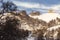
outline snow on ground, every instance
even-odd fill
[[[34,16],[28,15],[31,17],[35,19],[39,17],[38,16]]]
[[[32,31],[34,29],[27,24],[25,23],[23,24],[21,24],[21,28],[19,29],[22,29]]]
[[[59,28],[60,28],[60,25],[55,25],[57,26],[53,26],[47,29],[48,30],[53,31],[51,30],[55,30]]]
[[[56,13],[46,13],[42,14],[38,16],[34,16],[28,15],[31,17],[36,19],[37,18],[47,22],[47,23],[52,20],[56,19],[57,17],[60,18],[60,14]]]
[[[35,40],[37,38],[33,37],[32,38],[32,34],[31,32],[27,38],[27,40]]]
[[[47,28],[47,32],[45,32],[43,36],[45,37],[46,36],[50,38],[50,37],[56,39],[57,39],[58,34],[59,32],[58,31],[60,27],[60,25],[55,25],[57,26],[53,26],[49,28]],[[50,36],[49,37],[49,35],[50,35]]]

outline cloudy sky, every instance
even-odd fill
[[[37,11],[44,12],[42,13],[48,12],[49,9],[52,9],[56,12],[60,12],[60,0],[10,0],[11,1],[17,5],[19,10],[25,10],[29,12],[32,11]],[[5,0],[5,1],[6,1],[7,0]],[[8,0],[8,1],[9,1],[9,0]]]

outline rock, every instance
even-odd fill
[[[2,17],[0,19],[0,39],[3,40],[19,40],[17,39],[22,40],[23,37],[23,39],[28,36],[29,31],[28,30],[20,29],[19,30],[20,24],[20,20],[15,17],[15,15],[9,14],[9,16],[7,15],[8,13],[5,15],[2,14]]]
[[[32,16],[36,16],[40,15],[40,12],[36,11],[37,12],[31,12],[30,15]]]

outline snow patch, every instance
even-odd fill
[[[57,17],[60,18],[60,14],[58,13],[45,13],[43,14],[42,14],[38,16],[34,16],[28,15],[31,17],[35,19],[37,18],[42,20],[48,23],[49,22],[52,20],[56,19]]]
[[[56,25],[58,26],[53,26],[47,29],[48,30],[53,31],[51,30],[55,30],[59,28],[60,28],[60,25]]]

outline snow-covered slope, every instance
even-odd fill
[[[56,19],[57,17],[60,18],[60,14],[56,13],[46,13],[42,14],[38,16],[34,16],[28,15],[31,17],[36,19],[37,18],[47,22],[47,23],[52,20]]]
[[[47,30],[44,34],[44,36],[50,38],[57,39],[58,37],[58,35],[60,39],[60,36],[57,34],[60,33],[59,30],[60,32],[60,25],[55,25],[57,26],[53,26],[49,28],[47,28]]]
[[[60,28],[60,25],[55,25],[57,26],[53,26],[47,29],[48,30],[53,31],[51,30],[56,30]]]

